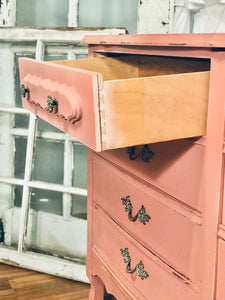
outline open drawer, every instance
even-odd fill
[[[24,107],[53,125],[66,132],[91,148],[96,151],[130,146],[204,135],[206,130],[206,126],[209,78],[209,64],[198,60],[193,61],[185,59],[138,55],[119,55],[112,57],[101,57],[66,61],[42,62],[20,57],[19,62],[22,98]]]

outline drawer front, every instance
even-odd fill
[[[93,169],[92,173],[93,179],[93,201],[103,208],[106,212],[137,239],[143,244],[153,251],[157,253],[160,257],[193,281],[198,282],[200,277],[198,265],[198,261],[200,256],[200,240],[201,234],[200,217],[186,209],[180,204],[146,186],[135,179],[120,171],[112,165],[95,155],[93,162]]]
[[[101,149],[99,117],[98,108],[98,78],[101,74],[79,69],[74,69],[59,65],[47,62],[42,62],[29,59],[19,58],[20,77],[21,83],[24,87],[22,98],[24,107],[58,128],[66,132],[91,148],[97,150]],[[29,92],[25,93],[28,88]]]
[[[135,151],[130,160],[129,155],[127,152],[127,148],[110,151],[106,151],[100,155],[108,159],[128,171],[132,173],[170,195],[191,206],[191,207],[200,211],[202,210],[202,204],[200,201],[200,189],[203,170],[205,147],[192,141],[191,139],[185,139],[181,140],[167,142],[151,144],[149,146],[150,154],[148,163],[142,160],[141,155],[141,151],[143,150],[143,146],[135,147]]]
[[[143,297],[138,299],[169,299],[173,300],[188,299],[188,300],[197,299],[196,292],[191,287],[188,281],[183,279],[172,269],[159,260],[153,255],[128,235],[108,217],[103,212],[99,207],[93,207],[93,227],[92,231],[93,237],[93,242],[92,251],[97,253],[102,260],[102,263],[111,270],[119,280],[120,284],[125,285],[127,281],[133,285],[133,289],[137,289]],[[93,274],[96,270],[92,270]]]
[[[147,64],[144,74],[142,71],[143,65],[134,57],[119,56],[114,58],[107,57],[103,58],[92,58],[63,62],[43,62],[22,58],[19,61],[22,95],[24,107],[82,142],[91,148],[97,151],[136,145],[204,135],[206,131],[206,124],[208,101],[209,71],[178,74],[168,74],[157,76],[151,69],[151,64]],[[153,58],[146,56],[148,60]]]

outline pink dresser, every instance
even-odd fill
[[[91,283],[90,300],[102,300],[106,292],[113,295],[116,299],[191,300],[225,300],[225,205],[223,205],[224,191],[224,169],[225,45],[225,34],[188,34],[184,35],[144,35],[88,36],[84,38],[83,43],[89,44],[89,58],[80,60],[51,62],[39,62],[29,59],[20,59],[20,71],[23,106],[37,115],[73,136],[89,147],[88,160],[88,241],[87,274]]]

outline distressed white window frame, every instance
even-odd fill
[[[152,34],[150,33],[157,34],[155,33],[161,34],[172,33],[173,26],[174,12],[174,0],[159,0],[155,1],[145,0],[139,0],[138,11],[138,16],[137,33],[140,34]]]
[[[85,282],[89,282],[86,273],[86,266],[79,263],[72,262],[62,259],[35,253],[25,251],[25,241],[29,208],[29,192],[31,188],[35,188],[44,189],[61,192],[63,193],[63,217],[66,222],[71,215],[71,194],[87,196],[87,190],[71,186],[72,180],[72,173],[73,151],[72,147],[74,140],[68,135],[61,133],[41,132],[41,138],[61,140],[65,141],[64,172],[65,173],[63,185],[49,183],[43,182],[31,181],[31,174],[33,154],[33,150],[36,128],[36,116],[22,108],[10,107],[0,107],[0,112],[29,115],[30,120],[28,129],[14,128],[9,132],[13,135],[28,137],[27,143],[26,162],[24,179],[19,179],[8,177],[0,177],[0,183],[23,186],[22,202],[19,235],[18,251],[2,246],[0,248],[0,261],[19,266],[47,273]],[[43,59],[45,47],[49,45],[48,53],[66,53],[68,59],[75,59],[76,55],[87,54],[89,50],[85,47],[79,45],[80,40],[86,35],[95,34],[125,34],[125,29],[104,29],[88,30],[82,29],[68,30],[48,29],[44,30],[40,29],[8,28],[0,28],[0,42],[9,42],[15,44],[12,48],[12,52],[22,52],[23,47],[19,46],[19,42],[32,42],[36,41],[36,59],[41,60]],[[34,48],[30,46],[30,50],[33,52]],[[36,138],[40,135],[37,131]],[[29,50],[29,46],[25,51]],[[70,1],[75,3],[77,1]]]

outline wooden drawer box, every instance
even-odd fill
[[[94,156],[92,173],[93,179],[93,189],[92,193],[93,201],[98,205],[127,231],[143,244],[154,252],[185,276],[195,283],[200,281],[198,263],[201,252],[200,242],[201,240],[201,220],[199,216],[192,213],[180,203],[177,203],[164,195],[138,182],[133,178],[120,171],[96,155]],[[132,219],[141,208],[138,218],[133,220]],[[130,220],[128,216],[130,205],[132,205],[132,209],[130,212]],[[141,209],[142,205],[145,208]]]
[[[209,71],[197,72],[197,71],[208,70],[208,66],[201,62],[178,59],[143,56],[119,55],[115,57],[100,57],[69,61],[53,62],[42,62],[24,58],[19,59],[19,65],[24,107],[82,142],[92,149],[98,151],[135,145],[204,135],[206,130],[207,105],[208,97]]]
[[[139,244],[126,233],[108,217],[107,217],[99,207],[95,206],[93,210],[93,218],[94,222],[93,233],[93,243],[92,248],[102,259],[102,264],[105,264],[105,269],[108,265],[109,270],[114,273],[122,286],[126,286],[126,281],[133,285],[133,290],[139,290],[139,299],[167,299],[176,300],[185,299],[190,300],[197,299],[197,295],[190,282],[180,277],[180,274],[161,261],[154,255]],[[144,266],[144,270],[148,273],[148,277],[142,279],[138,276],[136,271],[129,273],[126,272],[126,264],[124,261],[125,258],[120,249],[125,250],[127,247],[131,260],[128,270],[134,268],[142,261]]]

